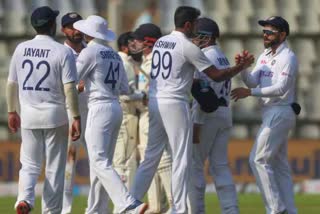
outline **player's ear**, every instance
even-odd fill
[[[192,27],[192,23],[188,21],[184,23],[184,28],[186,29],[190,29]]]
[[[285,40],[286,36],[286,32],[280,32],[280,35],[281,41]]]

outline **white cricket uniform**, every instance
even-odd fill
[[[82,145],[86,149],[85,139],[84,138],[84,134],[82,134],[78,140],[73,142],[69,136],[68,141],[68,149],[66,166],[65,175],[64,186],[63,203],[62,214],[71,213],[72,208],[73,194],[73,190],[75,175],[76,166],[78,153],[80,145]],[[85,134],[86,127],[86,123],[88,110],[87,103],[87,94],[85,90],[78,95],[79,103],[79,109],[81,117],[81,131]],[[64,45],[70,48],[76,60],[80,53],[77,52],[65,42]],[[71,113],[67,106],[68,119],[69,121],[69,128],[72,124],[73,118]],[[86,47],[86,44],[84,42],[83,47]]]
[[[228,165],[228,143],[232,125],[232,115],[231,108],[228,106],[220,106],[215,112],[209,113],[203,112],[200,108],[200,106],[195,99],[193,102],[192,114],[193,122],[201,125],[200,130],[200,144],[193,144],[193,159],[191,173],[190,192],[189,190],[190,208],[189,213],[196,213],[198,214],[205,213],[205,200],[204,202],[206,184],[203,170],[205,161],[208,158],[210,165],[210,171],[214,179],[216,189],[222,210],[222,213],[239,213],[235,186],[233,181],[231,172]],[[195,72],[195,79],[200,79],[213,89],[219,98],[221,97],[225,99],[228,105],[230,102],[230,98],[231,80],[227,80],[222,82],[216,82],[211,79],[205,74],[200,72]],[[217,45],[213,45],[202,49],[202,50],[211,62],[219,69],[225,69],[230,67],[229,61]]]
[[[149,134],[147,147],[145,153],[145,159],[137,170],[137,173],[132,191],[134,196],[138,199],[142,199],[148,189],[154,175],[157,170],[163,151],[169,142],[172,153],[172,177],[173,213],[187,213],[186,201],[188,189],[187,186],[191,162],[192,130],[192,122],[189,104],[189,95],[193,79],[194,69],[202,71],[212,65],[200,49],[196,46],[181,32],[173,31],[172,33],[160,38],[155,44],[152,52],[153,54],[150,86],[149,93],[150,100],[149,101]]]
[[[35,194],[34,189],[38,178],[41,172],[42,163],[44,156],[46,161],[44,188],[42,200],[42,213],[61,213],[62,205],[62,195],[64,183],[64,172],[66,160],[68,131],[68,122],[63,84],[76,81],[77,77],[75,62],[74,57],[70,49],[56,42],[53,38],[43,35],[38,35],[33,39],[19,44],[13,55],[10,66],[8,81],[17,82],[19,86],[19,99],[21,107],[21,128],[22,142],[20,154],[20,160],[22,167],[19,173],[19,192],[16,206],[19,201],[24,200],[28,202],[31,206],[34,206]]]
[[[89,109],[85,137],[88,151],[90,168],[90,187],[88,201],[88,206],[85,213],[102,213],[107,211],[107,200],[109,195],[116,208],[121,212],[134,202],[135,200],[128,192],[125,186],[122,182],[119,176],[112,166],[112,161],[116,142],[122,119],[122,111],[118,100],[119,94],[128,92],[128,82],[121,58],[113,49],[103,44],[105,42],[95,39],[90,41],[87,47],[82,50],[77,60],[77,68],[80,80],[84,80],[88,95],[88,105]]]
[[[290,105],[295,101],[296,78],[297,74],[298,64],[295,54],[288,48],[286,42],[283,42],[277,49],[275,54],[271,54],[271,50],[267,49],[261,54],[254,69],[251,73],[244,71],[241,74],[242,78],[245,83],[251,90],[252,95],[259,97],[262,108],[262,124],[259,130],[253,147],[250,156],[250,164],[256,179],[258,187],[262,193],[266,208],[268,214],[274,214],[286,209],[289,214],[293,214],[297,213],[294,203],[293,185],[287,158],[288,133],[295,125],[296,117]]]
[[[128,189],[132,187],[133,180],[137,166],[137,149],[138,127],[138,119],[136,105],[136,93],[134,92],[134,88],[136,80],[135,76],[136,77],[134,65],[129,56],[125,53],[120,51],[118,53],[122,60],[128,79],[129,85],[132,86],[129,94],[120,96],[121,105],[123,113],[123,118],[119,133],[117,140],[114,154],[113,163],[115,169]]]
[[[152,181],[147,194],[148,196],[148,203],[149,205],[148,212],[155,213],[160,213],[164,211],[167,207],[168,204],[171,209],[173,199],[171,192],[171,182],[172,160],[171,153],[169,149],[169,145],[167,145],[163,153],[157,170]],[[145,152],[147,145],[148,141],[149,125],[149,115],[148,108],[141,101],[138,106],[140,111],[139,126],[139,150],[141,159],[140,162],[144,161]],[[138,80],[138,87],[139,89],[147,92],[149,88],[149,81],[151,69],[152,59],[152,52],[146,56],[142,56],[142,63],[140,67],[144,72],[139,72]]]

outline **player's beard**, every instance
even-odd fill
[[[73,43],[76,43],[77,44],[82,42],[83,40],[83,36],[80,34],[76,35],[78,36],[74,35],[70,36],[71,35],[66,35],[67,39]]]
[[[264,39],[264,47],[267,48],[278,46],[280,43],[280,36],[277,36],[275,39],[271,40]]]

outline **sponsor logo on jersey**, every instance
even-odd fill
[[[260,77],[273,77],[273,72],[271,71],[267,71],[261,70],[260,73]]]
[[[267,64],[267,61],[263,59],[260,61],[260,64]]]

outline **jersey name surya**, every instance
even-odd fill
[[[48,58],[48,57],[50,50],[51,49],[46,49],[30,48],[25,48],[24,53],[23,57],[24,56],[38,57],[47,58]]]

